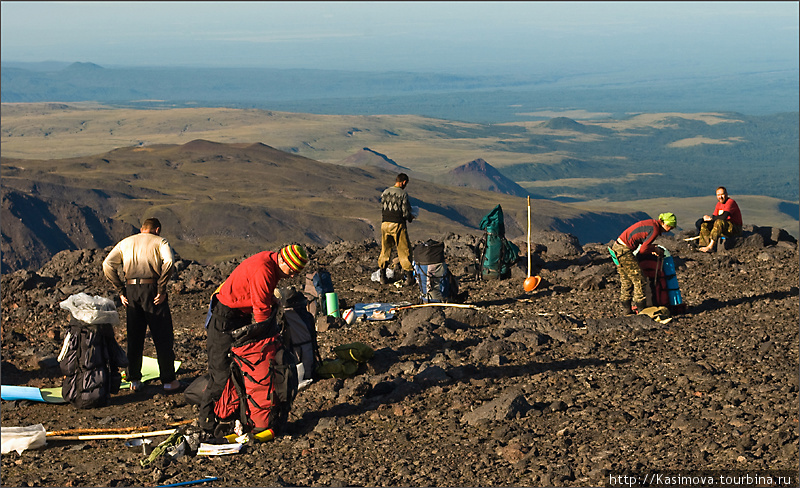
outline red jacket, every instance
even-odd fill
[[[281,276],[277,259],[279,253],[270,251],[263,251],[246,259],[238,266],[233,271],[223,284],[217,297],[220,302],[230,308],[237,309],[247,314],[252,313],[255,323],[267,320],[270,316],[275,288]]]
[[[659,219],[650,219],[634,223],[619,236],[619,240],[629,248],[634,251],[638,250],[639,253],[651,253],[655,251],[655,247],[653,241],[664,231]]]
[[[717,202],[714,211],[714,217],[717,218],[725,212],[729,213],[728,219],[734,224],[741,227],[743,224],[742,215],[737,203],[733,199],[729,198],[723,203]]]

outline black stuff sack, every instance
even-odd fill
[[[437,241],[429,238],[427,241],[417,244],[413,250],[413,254],[415,262],[424,265],[440,263],[445,262],[445,247],[444,242]]]
[[[313,373],[321,360],[317,340],[316,319],[308,310],[308,301],[305,295],[299,292],[293,287],[277,288],[275,295],[280,300],[282,317],[278,316],[282,323],[282,338],[284,345],[292,350],[298,360],[298,381],[312,379]]]

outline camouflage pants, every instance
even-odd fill
[[[611,249],[616,253],[619,263],[617,269],[619,276],[621,285],[620,296],[621,301],[631,300],[636,303],[647,299],[649,287],[636,258],[627,246],[615,242]]]
[[[707,246],[711,241],[715,241],[721,236],[735,236],[740,235],[742,230],[740,226],[737,226],[729,220],[718,219],[711,221],[703,221],[700,227],[699,236],[700,234],[699,245],[703,247]]]

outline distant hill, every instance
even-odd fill
[[[88,62],[74,62],[64,69],[71,72],[94,72],[106,69],[101,66],[94,63]]]
[[[559,130],[565,129],[570,130],[574,130],[579,131],[584,130],[588,127],[583,125],[572,119],[565,117],[554,117],[543,123],[542,122],[542,127]]]
[[[163,234],[182,257],[210,264],[294,242],[322,244],[343,240],[357,241],[379,238],[381,191],[393,184],[396,173],[373,167],[358,168],[324,163],[282,151],[264,144],[223,144],[205,140],[194,140],[181,145],[158,145],[122,148],[94,156],[55,160],[17,160],[2,157],[2,272],[38,266],[60,250],[108,246],[137,230],[143,218],[156,217],[162,221]],[[512,238],[524,235],[526,229],[525,203],[520,197],[466,188],[456,188],[417,179],[409,190],[412,204],[421,208],[421,216],[409,225],[412,242],[449,233],[481,235],[478,223],[498,203],[504,208],[507,237]],[[567,231],[586,242],[608,241],[621,229],[643,217],[641,213],[586,212],[550,201],[537,201],[531,229]]]
[[[408,173],[410,169],[400,165],[385,155],[366,147],[361,150],[337,163],[344,166],[367,167],[371,166],[379,168],[392,172],[404,172]]]
[[[64,249],[103,248],[116,243],[115,237],[132,234],[138,230],[134,226],[101,214],[94,208],[73,202],[66,205],[58,199],[44,198],[36,194],[29,194],[14,190],[2,191],[2,206],[0,210],[0,217],[3,223],[2,235],[0,239],[3,273],[11,270],[37,268],[44,264],[53,255]]]
[[[541,126],[543,128],[557,130],[567,130],[577,132],[592,134],[610,134],[614,132],[606,128],[592,125],[585,125],[570,118],[566,117],[554,117],[542,123]]]
[[[458,187],[465,187],[523,197],[527,197],[530,194],[518,184],[504,176],[482,158],[477,159],[457,167],[435,180],[440,183]]]

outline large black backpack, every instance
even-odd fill
[[[311,379],[316,368],[322,362],[318,347],[315,317],[308,309],[308,300],[304,293],[300,293],[293,287],[284,287],[275,291],[280,300],[282,317],[280,321],[282,325],[282,338],[284,345],[292,350],[298,361],[298,365],[302,364],[302,378],[300,378],[300,368],[298,368],[298,376],[300,381]]]
[[[59,366],[65,376],[62,385],[62,397],[76,407],[82,409],[107,406],[111,395],[119,391],[121,383],[121,375],[118,369],[128,367],[127,356],[115,339],[113,326],[109,324],[88,324],[72,317],[59,360]]]

